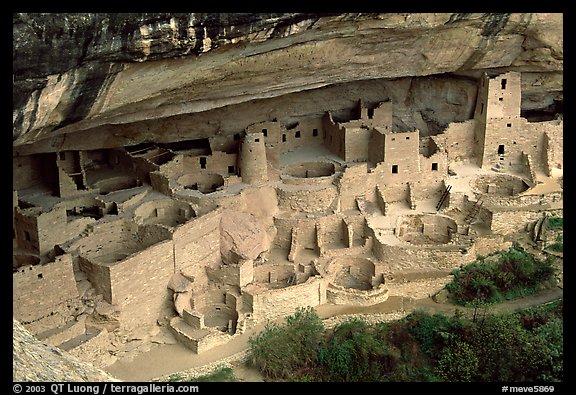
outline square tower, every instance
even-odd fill
[[[521,74],[516,72],[509,72],[490,78],[485,72],[481,78],[481,84],[478,90],[478,96],[475,113],[475,118],[477,122],[475,139],[478,149],[477,154],[482,168],[495,165],[499,162],[520,163],[522,152],[514,143],[520,130],[521,88]]]

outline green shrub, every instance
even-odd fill
[[[494,255],[496,259],[480,261],[476,260],[461,268],[453,271],[454,278],[446,287],[450,299],[456,303],[468,306],[488,305],[507,299],[512,299],[533,293],[539,289],[555,285],[553,261],[548,259],[543,261],[535,257],[520,247],[516,246],[506,251],[498,251]]]
[[[549,217],[547,218],[546,227],[549,229],[562,229],[563,227],[563,218],[561,217]]]
[[[323,340],[324,327],[321,320],[313,308],[297,308],[294,315],[287,317],[284,325],[268,323],[260,333],[250,336],[249,341],[253,365],[268,377],[288,379],[297,376],[302,372],[316,364],[318,356],[318,350]]]

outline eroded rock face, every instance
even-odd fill
[[[152,141],[167,142],[236,133],[251,123],[275,119],[287,123],[298,117],[349,110],[358,97],[332,95],[338,90],[349,92],[357,90],[372,96],[389,94],[395,102],[398,127],[414,127],[424,121],[428,128],[442,127],[450,117],[464,117],[474,105],[473,81],[483,71],[523,71],[523,111],[561,112],[563,56],[563,15],[559,14],[298,14],[13,14],[13,74],[14,84],[13,131],[15,151],[21,154],[72,149],[94,149]],[[422,108],[435,91],[443,92],[452,109]],[[359,88],[373,83],[375,87],[367,90]],[[277,105],[290,102],[289,108]]]
[[[228,264],[236,264],[243,260],[254,260],[263,252],[270,248],[270,241],[265,230],[257,219],[252,214],[227,210],[222,218],[220,227],[221,236],[220,249],[223,263]]]

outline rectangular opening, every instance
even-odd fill
[[[65,160],[65,152],[60,152],[59,155],[59,159],[61,160]]]
[[[504,155],[505,149],[504,145],[499,145],[498,150],[498,155]]]
[[[266,137],[267,137],[267,129],[265,128],[263,129],[262,130],[263,136]]]
[[[367,114],[368,114],[368,118],[371,119],[373,118],[374,114],[374,109],[368,109]]]
[[[298,138],[302,137],[301,136],[301,132],[300,131],[296,131],[295,133],[295,137]]]
[[[409,140],[411,138],[408,136],[407,135],[406,140]]]
[[[501,86],[502,90],[505,90],[506,88],[507,83],[507,79],[503,78],[501,81]]]
[[[397,174],[398,172],[398,165],[392,165],[392,174]]]
[[[507,123],[507,127],[510,128],[512,127],[512,123]]]
[[[503,99],[501,96],[498,100],[502,102],[503,100]]]
[[[200,165],[200,166],[202,169],[206,169],[206,165],[207,161],[206,157],[200,157],[199,161]]]
[[[230,165],[229,167],[228,165],[228,173],[230,174],[234,174],[235,172],[235,166]]]
[[[261,140],[259,138],[255,138],[255,142],[259,142]]]
[[[391,141],[395,141],[395,137],[393,137],[392,136]]]
[[[313,129],[312,133],[313,137],[317,137],[318,135],[318,129],[314,128],[316,129]]]
[[[240,135],[241,134],[237,133],[235,134],[234,135],[234,141],[236,141],[240,140]]]
[[[438,169],[438,163],[432,163],[432,168],[431,166],[432,171],[437,171]]]
[[[282,137],[282,142],[286,142],[286,134],[283,134]]]

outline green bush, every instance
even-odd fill
[[[318,356],[318,350],[323,340],[324,325],[313,308],[297,308],[294,315],[287,317],[284,325],[269,322],[260,333],[250,336],[249,341],[253,365],[260,369],[263,374],[271,378],[281,378],[285,379],[297,377],[303,372],[316,364]]]
[[[546,225],[548,229],[562,229],[563,227],[563,218],[561,217],[549,217],[548,216]]]
[[[498,251],[490,261],[485,260],[481,261],[476,260],[461,268],[453,271],[454,278],[446,287],[450,299],[456,303],[468,306],[488,305],[499,302],[505,299],[512,299],[530,294],[540,289],[555,285],[553,261],[549,259],[542,261],[521,248],[516,246],[506,251]]]
[[[325,367],[328,381],[339,381],[352,382],[381,380],[385,375],[393,371],[396,361],[392,355],[385,340],[376,334],[378,328],[369,325],[357,318],[344,322],[335,327],[332,334],[328,338],[325,346],[320,350],[319,363]]]

